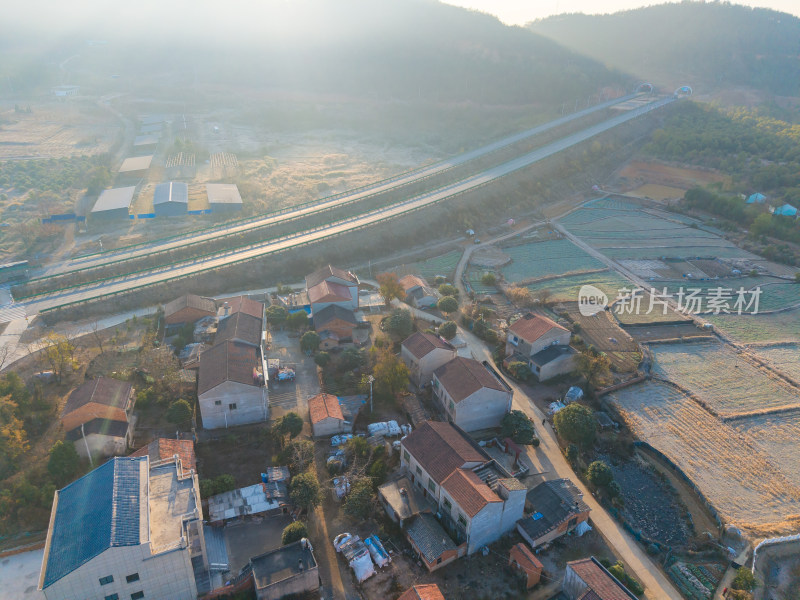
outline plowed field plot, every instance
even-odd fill
[[[451,252],[422,261],[401,266],[396,271],[401,276],[408,274],[416,274],[432,280],[428,282],[433,284],[432,278],[441,275],[451,280],[454,275],[456,267],[462,255],[462,251],[454,250]]]
[[[604,265],[568,240],[557,240],[538,242],[508,247],[502,250],[512,258],[512,262],[504,266],[501,270],[506,281],[511,282],[525,281],[550,275],[561,275],[583,271],[603,269]]]
[[[665,279],[679,277],[680,273],[673,269],[670,264],[657,260],[643,260],[621,259],[617,262],[623,267],[637,276],[647,279]]]
[[[705,185],[710,183],[730,181],[730,177],[714,171],[702,170],[691,168],[674,166],[642,161],[631,161],[619,172],[619,176],[631,180],[639,180],[666,185],[682,185],[688,188],[697,185]]]
[[[464,276],[469,286],[475,293],[483,295],[488,294],[492,294],[497,292],[496,286],[485,285],[481,280],[484,275],[493,270],[482,267],[477,267],[469,266]]]
[[[623,515],[628,522],[645,537],[676,548],[684,546],[692,533],[688,522],[675,500],[674,492],[648,468],[636,459],[620,462],[606,456],[597,456],[611,466],[615,479],[621,487],[624,502]]]
[[[679,199],[684,197],[685,189],[655,184],[645,184],[628,193],[628,194],[644,198],[648,198],[659,201]]]
[[[538,282],[525,286],[535,293],[543,289],[551,290],[553,301],[577,301],[580,288],[584,285],[592,285],[600,289],[611,299],[616,298],[620,289],[633,286],[630,282],[615,272],[610,271],[598,272],[600,273],[580,274],[556,278]]]
[[[592,316],[585,316],[580,314],[577,304],[573,302],[566,305],[569,319],[580,326],[579,334],[585,342],[608,354],[613,366],[618,372],[626,373],[635,371],[640,361],[641,357],[638,345],[614,320],[606,310]]]
[[[669,340],[685,338],[704,337],[709,337],[711,333],[698,328],[692,321],[677,325],[667,324],[645,324],[639,325],[625,326],[624,330],[630,334],[638,343],[659,340]]]
[[[623,326],[659,323],[674,323],[687,322],[689,318],[667,306],[661,304],[658,297],[653,298],[649,292],[642,292],[638,295],[642,299],[631,302],[624,300],[617,300],[611,307],[614,316]],[[661,291],[657,289],[656,293],[660,295]]]
[[[564,217],[560,222],[571,232],[611,257],[619,259],[651,259],[661,257],[689,258],[706,257],[748,257],[752,256],[714,233],[663,217],[658,214],[641,209],[613,210],[584,207]]]
[[[610,394],[608,398],[619,407],[625,420],[634,433],[667,456],[684,471],[721,515],[725,522],[734,524],[754,535],[789,532],[796,529],[800,506],[800,488],[793,481],[789,473],[783,470],[789,460],[774,455],[736,428],[715,418],[691,399],[672,386],[657,382],[644,382]]]
[[[781,344],[781,345],[757,347],[753,349],[754,353],[760,357],[777,370],[782,372],[796,381],[800,382],[800,346],[797,344]]]
[[[800,342],[800,308],[788,311],[770,314],[744,315],[704,315],[703,319],[709,322],[722,332],[735,341],[741,343],[768,342]]]
[[[741,417],[745,414],[791,406],[800,407],[800,392],[762,367],[757,366],[722,343],[713,341],[652,345],[651,350],[654,358],[653,373],[673,382],[685,388],[722,417]]]
[[[742,434],[753,440],[781,465],[782,469],[794,484],[800,486],[800,444],[797,443],[800,438],[800,410],[782,413],[753,417],[732,423],[733,427]]]

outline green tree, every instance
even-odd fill
[[[756,217],[750,226],[749,231],[750,236],[756,238],[761,236],[770,234],[773,226],[773,217],[767,213],[763,213]]]
[[[388,468],[384,460],[382,458],[374,461],[370,466],[367,472],[375,485],[379,485],[383,483],[387,475]]]
[[[526,445],[531,445],[536,438],[534,425],[525,413],[519,410],[513,410],[504,416],[501,422],[501,434],[504,438],[509,437],[516,443]]]
[[[443,296],[447,296],[458,297],[459,291],[454,285],[447,283],[442,283],[438,289],[439,293]]]
[[[743,566],[738,569],[731,585],[732,588],[736,590],[752,591],[757,583],[751,570]]]
[[[350,491],[344,500],[343,507],[344,513],[355,519],[362,520],[366,518],[371,514],[374,494],[372,484],[369,478],[364,478],[355,482],[351,487]]]
[[[507,370],[517,379],[524,381],[528,379],[531,375],[531,371],[527,363],[519,361],[513,361],[508,364]]]
[[[609,485],[613,480],[613,473],[608,464],[598,459],[590,464],[587,470],[587,478],[595,487],[604,487]]]
[[[496,285],[497,280],[495,274],[491,272],[487,272],[482,275],[481,279],[481,283],[486,286],[492,286]]]
[[[611,365],[610,359],[604,354],[599,354],[589,349],[578,354],[576,361],[576,373],[585,378],[588,386],[592,389],[596,389],[610,383],[611,379],[610,365]]]
[[[401,338],[404,338],[411,334],[413,330],[413,320],[410,311],[403,309],[394,309],[387,318],[385,324],[386,331]]]
[[[279,327],[286,323],[288,316],[288,312],[286,308],[280,305],[274,304],[266,307],[266,313],[267,321],[270,326],[277,326]]]
[[[341,371],[351,371],[360,367],[364,364],[365,359],[362,351],[353,347],[351,347],[344,350],[339,356],[337,362],[337,368]]]
[[[628,574],[626,572],[621,562],[618,562],[608,568],[608,571],[615,577],[636,596],[641,596],[644,592],[644,588],[640,583]]]
[[[800,284],[800,272],[796,272],[794,277],[795,283],[796,283]]]
[[[570,443],[566,449],[566,456],[568,460],[573,465],[577,459],[579,455],[579,449],[576,444]]]
[[[286,545],[298,541],[303,538],[307,537],[307,529],[305,524],[301,521],[295,521],[284,527],[281,538],[281,544]]]
[[[296,412],[290,411],[280,418],[276,425],[277,430],[280,435],[284,436],[288,435],[292,440],[302,432],[304,421]]]
[[[319,335],[314,331],[309,331],[304,333],[300,341],[301,350],[305,352],[312,352],[316,351],[319,347],[321,340]]]
[[[576,403],[571,404],[560,410],[554,415],[554,426],[559,436],[568,442],[574,443],[580,446],[587,447],[591,445],[594,441],[596,433],[596,425],[594,415],[591,409],[584,405]]]
[[[299,508],[304,509],[309,511],[316,507],[321,501],[321,490],[320,485],[315,474],[309,470],[293,477],[290,489],[290,497],[293,504]]]
[[[384,299],[386,305],[389,306],[393,298],[396,298],[401,300],[405,298],[405,291],[403,287],[399,282],[398,274],[392,272],[382,273],[377,275],[376,279],[379,285],[379,293]]]
[[[438,302],[437,306],[439,310],[443,313],[447,315],[454,313],[458,310],[459,306],[458,302],[456,298],[452,296],[443,296]]]
[[[191,421],[193,412],[191,405],[183,398],[171,403],[167,409],[165,415],[166,418],[169,422],[181,427],[184,427],[189,425]]]
[[[396,355],[387,350],[381,350],[378,356],[378,359],[373,370],[373,375],[375,378],[375,389],[377,393],[386,396],[394,396],[407,387],[409,383],[409,372],[407,367],[403,361]]]
[[[440,325],[438,331],[439,335],[448,340],[452,339],[456,336],[457,332],[457,324],[453,321],[446,321]]]
[[[62,487],[73,480],[73,479],[80,469],[80,459],[73,443],[59,440],[50,448],[47,469],[53,479],[59,487]]]
[[[287,324],[290,329],[294,331],[298,331],[308,326],[309,319],[307,314],[304,310],[300,310],[295,312],[288,315],[287,320]]]
[[[324,369],[331,361],[331,357],[329,353],[323,351],[316,354],[314,358],[314,362],[320,367]]]
[[[44,338],[41,343],[43,355],[58,381],[60,382],[67,369],[76,367],[77,363],[74,357],[76,346],[73,341],[64,335],[53,332],[49,332]]]

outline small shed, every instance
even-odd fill
[[[154,155],[148,155],[146,156],[131,157],[124,160],[119,170],[119,174],[126,177],[143,177],[150,167]]]
[[[132,202],[135,191],[135,185],[126,187],[107,189],[102,192],[95,203],[90,214],[90,219],[127,219],[129,215],[129,208]]]
[[[526,587],[529,589],[539,583],[543,569],[543,564],[539,561],[525,543],[518,543],[511,548],[509,555],[509,566],[522,572],[526,578]]]
[[[338,397],[330,394],[322,393],[313,397],[308,401],[311,424],[314,437],[322,437],[334,435],[352,430],[352,422],[345,421]]]
[[[756,192],[748,197],[746,203],[749,204],[756,204],[754,203],[763,204],[766,200],[766,196],[760,192]]]
[[[286,512],[288,508],[288,491],[286,483],[282,481],[260,483],[213,496],[208,499],[208,514],[210,523],[222,523],[248,516],[264,514],[268,515]]]
[[[241,211],[243,203],[240,193],[236,184],[230,184],[210,183],[206,185],[206,190],[210,209],[212,213],[223,213]]]
[[[776,208],[775,207],[773,214],[780,216],[797,217],[798,212],[797,208],[789,204],[785,204],[781,206]]]
[[[186,216],[188,208],[188,184],[180,182],[166,182],[156,186],[153,199],[154,212],[157,217]]]
[[[579,401],[583,396],[583,391],[579,386],[571,386],[565,395],[564,399],[564,403],[568,404],[572,402]]]

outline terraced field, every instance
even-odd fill
[[[525,244],[503,248],[504,252],[512,257],[512,261],[501,269],[505,280],[509,282],[527,281],[535,278],[553,275],[564,275],[570,273],[591,270],[603,269],[605,265],[588,254],[568,240],[562,239]]]
[[[796,381],[800,382],[800,345],[796,344],[784,344],[759,347],[755,348],[754,352],[777,370],[784,373]]]
[[[727,296],[727,310],[733,313],[738,311],[737,301],[739,290],[745,290],[742,307],[742,313],[750,313],[757,308],[758,312],[780,309],[800,303],[800,286],[790,283],[780,281],[773,277],[766,276],[726,278],[704,280],[687,279],[672,281],[654,281],[649,284],[660,293],[665,289],[677,299],[681,289],[688,295],[698,289],[697,296],[702,297],[701,308],[703,312],[709,311],[708,299],[717,294],[717,290],[722,289]],[[758,304],[748,308],[748,304],[755,298],[750,292],[760,287],[761,292],[758,298]]]
[[[584,285],[594,285],[608,295],[610,301],[616,298],[620,289],[632,287],[630,282],[614,271],[606,271],[597,273],[580,274],[552,279],[525,286],[534,293],[542,289],[549,289],[552,294],[551,298],[555,301],[577,301],[580,288]]]
[[[766,370],[755,365],[723,343],[705,342],[652,345],[651,350],[654,358],[653,373],[678,384],[692,393],[723,418],[740,417],[744,414],[790,406],[800,407],[800,393],[795,389]]]
[[[754,417],[732,424],[737,431],[755,441],[767,454],[780,463],[782,469],[794,484],[800,486],[800,446],[797,442],[800,437],[800,412],[793,411],[784,413]]]
[[[645,440],[675,462],[698,487],[727,523],[732,523],[754,535],[766,535],[796,530],[800,513],[800,491],[795,472],[800,461],[776,454],[747,433],[741,421],[733,426],[717,419],[677,389],[659,382],[643,382],[608,395],[609,400],[618,406],[627,424],[640,439]]]
[[[491,269],[483,268],[481,267],[469,266],[466,271],[464,276],[471,289],[478,294],[490,294],[497,293],[497,288],[494,286],[488,286],[482,283],[481,279],[487,272],[491,272]]]
[[[711,323],[716,328],[738,343],[775,342],[800,342],[800,308],[779,313],[750,315],[704,315],[703,319]]]

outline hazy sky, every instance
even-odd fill
[[[449,4],[477,10],[495,15],[505,23],[515,25],[521,25],[530,21],[556,14],[579,12],[590,14],[610,13],[645,6],[664,3],[664,1],[632,0],[442,0]],[[796,0],[740,0],[732,3],[768,8],[800,16],[800,2]]]

